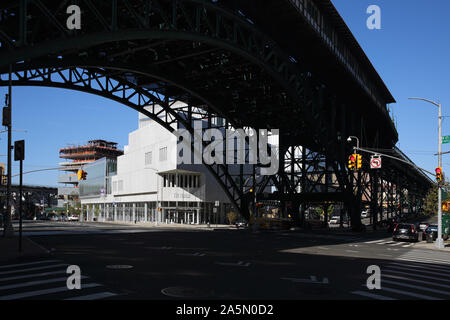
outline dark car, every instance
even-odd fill
[[[396,241],[403,240],[414,241],[418,241],[418,237],[419,233],[416,228],[414,224],[407,224],[401,223],[403,224],[397,224],[394,229],[393,234],[393,240]]]
[[[434,241],[437,239],[438,233],[438,225],[429,225],[425,231],[424,231],[423,235],[423,239],[426,239],[427,235],[431,233],[433,241]],[[448,235],[443,235],[444,240],[448,239]]]

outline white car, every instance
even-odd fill
[[[74,215],[72,215],[68,217],[68,221],[79,221],[79,217]]]
[[[366,218],[370,217],[370,211],[368,210],[364,210],[363,212],[362,210],[361,217],[362,218]]]
[[[330,218],[329,223],[331,225],[335,225],[340,224],[340,217],[338,216],[334,216]]]

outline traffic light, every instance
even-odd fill
[[[362,165],[362,155],[358,154],[356,155],[357,161],[357,167],[355,168],[360,169],[361,169]]]
[[[87,172],[84,172],[86,171],[79,169],[81,170],[78,170],[77,174],[78,180],[86,180]]]
[[[357,158],[355,154],[353,154],[349,156],[349,160],[348,167],[350,170],[355,170],[356,168],[356,164]]]
[[[446,211],[445,212],[449,211],[449,202],[445,202],[447,201],[443,202],[442,203],[442,211]]]
[[[15,141],[14,146],[14,160],[17,161],[21,161],[25,160],[25,141],[23,140],[19,140],[21,141]]]
[[[443,168],[439,167],[438,168],[437,167],[435,171],[436,173],[436,180],[438,183],[442,181],[442,169]]]

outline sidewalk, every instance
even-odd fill
[[[437,250],[441,251],[450,252],[450,242],[448,241],[444,242],[445,247],[442,249],[437,249],[435,245],[435,242],[431,243],[427,243],[426,241],[420,241],[422,242],[417,242],[414,246],[414,248],[421,249]]]
[[[213,230],[236,230],[237,228],[233,225],[211,224],[209,228],[208,225],[203,224],[199,225],[193,224],[185,224],[167,223],[169,224],[163,223],[158,223],[157,225],[153,222],[139,222],[135,223],[133,222],[111,221],[104,222],[92,222],[95,223],[99,223],[119,225],[130,226],[150,228],[161,228],[168,229],[166,228],[181,229],[190,229]],[[92,223],[90,222],[82,222],[85,223]]]
[[[46,257],[50,254],[48,250],[40,246],[26,237],[23,237],[22,242],[22,252],[19,252],[19,240],[17,235],[12,238],[4,238],[2,235],[0,238],[0,262],[10,262],[16,260],[31,258],[37,258]]]

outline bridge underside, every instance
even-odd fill
[[[391,201],[392,205],[419,208],[427,190],[431,185],[430,181],[415,169],[387,160],[381,170],[369,171],[367,160],[359,174],[349,173],[345,163],[352,147],[346,142],[348,135],[358,136],[363,147],[395,150],[396,133],[388,113],[364,94],[349,95],[311,71],[309,63],[287,47],[278,45],[264,30],[231,7],[220,6],[213,1],[133,0],[99,1],[81,1],[83,22],[81,30],[66,29],[66,1],[27,0],[0,4],[0,86],[8,86],[10,66],[12,86],[42,86],[76,90],[112,99],[145,114],[172,132],[175,121],[194,134],[193,120],[201,119],[207,122],[209,128],[232,128],[279,129],[279,172],[271,176],[253,176],[257,169],[242,165],[238,173],[225,164],[207,165],[234,206],[248,219],[252,213],[250,189],[257,190],[257,198],[279,201],[283,217],[291,216],[300,224],[307,206],[317,203],[343,202],[348,210],[355,228],[361,227],[360,212],[362,204],[369,204],[375,212]],[[174,101],[183,101],[186,105],[174,107]]]

